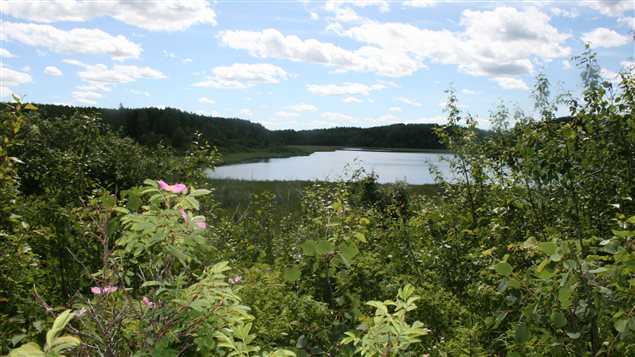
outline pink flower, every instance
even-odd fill
[[[149,307],[151,308],[155,308],[156,306],[156,304],[148,299],[145,295],[143,298],[143,300],[144,304]]]
[[[180,209],[180,214],[183,219],[184,219],[185,223],[189,222],[188,221],[188,216],[186,212],[182,209]]]
[[[157,182],[161,188],[162,189],[169,192],[178,193],[182,192],[187,190],[187,186],[183,184],[179,184],[169,185],[167,183],[162,180],[158,180]]]
[[[237,284],[238,283],[242,280],[242,276],[235,276],[235,277],[228,279],[229,283],[233,284]]]
[[[91,291],[94,295],[105,294],[107,295],[108,294],[112,292],[114,292],[118,290],[118,287],[114,286],[106,286],[102,288],[100,287],[91,287]]]
[[[196,225],[201,229],[205,229],[206,227],[206,223],[203,221],[199,222],[196,222]]]

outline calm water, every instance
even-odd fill
[[[434,176],[429,172],[430,165],[435,165],[446,178],[450,178],[448,161],[442,160],[442,157],[449,158],[451,154],[362,151],[349,149],[330,152],[317,152],[307,156],[299,156],[287,158],[276,158],[261,162],[247,163],[223,166],[216,168],[214,172],[209,172],[210,178],[227,178],[264,181],[271,180],[318,180],[335,181],[342,178],[347,179],[353,171],[361,166],[368,172],[375,172],[378,176],[378,183],[393,183],[398,180],[404,180],[411,184],[419,184],[434,183]]]

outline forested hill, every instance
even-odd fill
[[[76,111],[100,114],[104,121],[116,130],[120,130],[126,135],[145,145],[152,145],[162,142],[179,149],[185,149],[194,137],[195,132],[201,132],[204,139],[226,152],[254,150],[283,145],[316,145],[394,148],[433,149],[443,148],[434,132],[435,124],[395,124],[386,126],[367,128],[342,127],[327,129],[301,130],[287,130],[271,131],[259,124],[236,118],[224,118],[204,116],[171,108],[148,108],[130,109],[126,108],[112,109],[89,107],[76,107],[46,104],[39,104],[39,114],[46,118],[72,116]]]

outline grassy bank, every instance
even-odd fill
[[[306,156],[316,152],[334,151],[345,147],[331,146],[297,145],[288,145],[259,150],[240,152],[235,152],[223,153],[221,150],[222,158],[218,165],[219,166],[233,164],[259,161],[274,158],[283,158],[295,156]],[[421,149],[399,148],[382,148],[356,147],[356,149],[367,151],[397,152],[436,153],[449,153],[444,149]]]
[[[313,184],[315,181],[259,181],[228,179],[208,179],[209,187],[214,188],[214,196],[216,200],[229,215],[242,212],[250,207],[253,195],[259,195],[265,192],[269,192],[275,195],[273,208],[277,217],[282,217],[294,212],[299,213],[301,200],[304,189]],[[434,184],[427,184],[425,185],[408,185],[408,190],[411,195],[426,195],[432,197],[438,195],[439,186]],[[388,189],[395,184],[380,184],[381,189]],[[326,182],[322,183],[326,185],[333,184]]]
[[[240,163],[252,162],[275,158],[283,158],[295,156],[304,156],[309,155],[315,152],[326,151],[334,151],[339,147],[329,146],[320,146],[298,145],[291,145],[289,146],[282,146],[259,150],[240,152],[233,152],[225,153],[221,151],[222,156],[218,166]]]

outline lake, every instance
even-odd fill
[[[450,177],[448,160],[452,155],[446,154],[419,152],[368,151],[352,149],[345,149],[328,152],[315,152],[308,156],[298,156],[286,158],[272,158],[264,161],[229,165],[217,167],[214,171],[208,171],[209,177],[263,181],[280,180],[315,180],[336,181],[340,179],[348,179],[354,170],[363,167],[368,173],[373,172],[378,175],[378,183],[393,183],[399,180],[412,184],[427,184],[434,183],[435,176],[430,173],[429,169],[433,164],[446,178]]]

